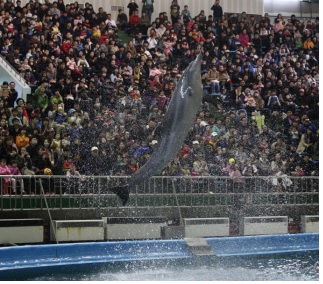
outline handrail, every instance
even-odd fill
[[[41,182],[38,184],[40,184],[41,194],[45,202],[50,222],[51,229],[53,233],[54,239],[56,243],[57,244],[58,244],[58,240],[56,234],[55,226],[51,215],[49,206],[48,205],[47,199],[45,195],[44,189]]]
[[[243,177],[239,180],[235,180],[228,176],[220,177],[211,176],[207,177],[198,177],[194,176],[182,177],[153,177],[148,182],[130,189],[130,198],[127,206],[138,208],[153,207],[168,207],[177,208],[180,217],[181,213],[180,208],[189,207],[250,206],[260,206],[267,207],[272,205],[289,206],[297,206],[301,205],[318,206],[319,202],[319,177],[286,177],[278,178],[269,176],[261,177]],[[114,208],[121,206],[121,202],[115,194],[108,190],[113,187],[126,184],[128,177],[112,176],[85,176],[77,177],[36,175],[38,176],[0,176],[0,211],[13,210],[44,210],[47,205],[50,210],[67,209]],[[3,195],[5,191],[3,178],[7,177],[15,181],[16,187],[14,191],[14,183],[10,183],[7,194]],[[41,186],[44,190],[48,204],[42,203]],[[20,189],[22,181],[27,194],[21,194]]]
[[[26,81],[12,65],[1,55],[0,56],[0,60],[4,65],[4,67],[8,69],[13,73],[14,73],[14,77],[20,82],[22,83],[24,87],[27,86],[27,87],[29,86]]]

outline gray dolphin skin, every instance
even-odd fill
[[[177,84],[170,101],[161,126],[161,134],[156,148],[148,161],[137,171],[132,175],[127,185],[123,187],[114,188],[110,190],[118,195],[121,199],[124,205],[127,203],[129,196],[129,191],[137,185],[141,184],[153,176],[159,175],[169,162],[175,158],[183,144],[191,127],[196,117],[197,112],[201,105],[203,95],[201,77],[201,66],[202,52],[200,52],[194,61],[192,61],[182,74]]]

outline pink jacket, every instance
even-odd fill
[[[0,175],[11,175],[10,168],[9,170],[8,166],[4,165],[0,165]],[[4,182],[7,183],[11,182],[10,181],[10,178],[4,178]]]
[[[234,171],[229,163],[224,169],[223,167],[223,171],[228,172],[229,176],[231,176],[232,178]]]
[[[11,173],[11,175],[22,175],[18,167],[14,167],[10,165],[8,165],[8,167]]]

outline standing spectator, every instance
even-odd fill
[[[217,22],[218,24],[221,18],[222,20],[223,14],[223,10],[221,6],[220,5],[220,0],[215,0],[215,2],[211,8],[211,9],[213,12],[213,20]]]
[[[154,12],[154,0],[142,0],[143,6],[142,11],[145,12],[149,19],[149,25],[151,22],[152,13]]]
[[[15,103],[18,97],[18,93],[15,88],[15,84],[14,82],[10,82],[9,87],[9,91],[8,106],[10,109],[14,107],[14,103]]]
[[[179,7],[178,2],[177,0],[173,0],[170,7],[171,13],[170,11],[172,24],[174,27],[174,25],[177,21],[177,20],[180,16],[180,5]]]
[[[131,15],[132,16],[135,11],[138,10],[139,7],[135,0],[130,0],[129,5],[128,3],[127,7],[129,10],[129,19]]]
[[[186,26],[187,24],[191,19],[191,15],[189,10],[188,9],[188,5],[185,5],[184,7],[184,11],[183,9],[180,16],[182,17],[184,25]]]

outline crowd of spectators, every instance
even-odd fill
[[[280,13],[273,21],[266,14],[258,19],[245,13],[224,15],[218,0],[210,8],[211,15],[207,16],[205,10],[194,16],[184,1],[173,0],[169,10],[147,20],[145,11],[130,11],[129,17],[120,9],[117,19],[112,19],[111,14],[101,8],[94,12],[92,3],[86,3],[84,8],[80,8],[77,2],[65,5],[64,0],[39,2],[34,0],[22,6],[20,1],[0,0],[0,53],[20,74],[31,87],[32,93],[25,102],[17,92],[14,82],[1,81],[0,98],[0,174],[38,174],[131,175],[147,161],[158,143],[161,123],[179,76],[201,49],[204,54],[202,64],[202,77],[205,99],[178,156],[163,170],[162,175],[207,175],[256,176],[283,175],[302,176],[318,175],[318,110],[319,84],[318,65],[319,21],[318,17],[305,23],[293,15],[285,20]],[[128,42],[121,42],[120,33],[131,35]]]

